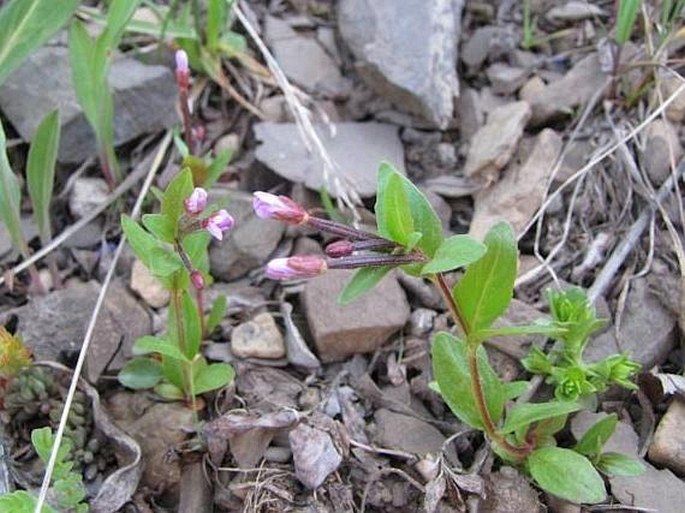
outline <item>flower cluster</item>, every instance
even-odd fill
[[[235,222],[233,218],[225,209],[221,209],[200,220],[199,227],[206,230],[215,238],[219,240],[223,240],[223,233],[229,230],[234,226]],[[192,219],[196,218],[204,212],[207,207],[208,192],[202,188],[196,187],[188,198],[184,202],[185,211],[188,217]],[[198,226],[197,223],[191,226]]]

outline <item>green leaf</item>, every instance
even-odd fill
[[[163,279],[169,277],[173,274],[184,269],[184,263],[176,252],[170,248],[160,246],[156,246],[151,250],[150,257],[150,272],[155,276],[161,279],[164,284]]]
[[[206,178],[202,185],[206,189],[210,189],[218,180],[225,171],[227,166],[233,157],[233,150],[229,148],[219,153],[213,160],[207,169],[206,174]]]
[[[505,312],[513,296],[513,289],[517,271],[517,249],[515,236],[511,226],[505,223],[498,223],[490,229],[484,240],[487,249],[485,255],[480,259],[468,267],[464,276],[453,289],[453,295],[460,307],[470,333],[487,328],[501,315]]]
[[[413,185],[411,181],[399,173],[391,164],[385,162],[380,165],[378,176],[378,194],[381,194],[386,187],[388,181],[394,176],[393,180],[399,180],[404,187],[409,205],[410,212],[413,224],[413,229],[409,232],[416,231],[422,233],[422,237],[417,245],[427,256],[432,258],[443,240],[442,230],[442,226],[437,215],[423,193]]]
[[[641,2],[640,0],[620,0],[616,24],[615,40],[620,45],[625,44],[630,38],[631,33],[640,8]]]
[[[410,236],[414,231],[413,221],[409,207],[409,203],[407,193],[400,177],[400,173],[391,173],[383,180],[383,186],[378,188],[375,209],[377,223],[378,233],[385,238],[406,246]]]
[[[51,238],[50,205],[52,197],[56,162],[59,144],[60,133],[59,112],[55,110],[45,116],[36,130],[29,151],[27,163],[27,184],[34,211],[34,215],[43,243],[47,242]]]
[[[206,22],[206,46],[211,51],[216,51],[219,45],[219,42],[222,31],[226,28],[226,5],[225,0],[208,0]]]
[[[158,353],[164,356],[179,360],[188,362],[189,361],[182,352],[169,341],[148,335],[139,338],[133,343],[132,351],[134,355],[143,355],[153,353]]]
[[[136,257],[144,263],[148,268],[152,268],[152,253],[154,249],[158,247],[157,241],[153,236],[127,215],[121,215],[121,221],[122,229],[130,246]]]
[[[348,304],[375,286],[392,268],[392,266],[383,266],[379,267],[370,267],[358,269],[350,281],[345,287],[338,298],[338,302],[343,305]]]
[[[186,388],[184,371],[188,369],[188,364],[179,360],[164,358],[161,363],[162,369],[162,373],[165,379],[166,380],[182,391]],[[187,393],[190,393],[189,389]]]
[[[433,370],[441,395],[452,411],[459,419],[475,428],[483,429],[483,424],[473,392],[469,367],[469,350],[465,342],[446,332],[440,332],[435,337],[432,344],[432,352]],[[505,393],[503,385],[488,362],[486,351],[481,345],[477,350],[476,355],[482,389],[484,393],[487,406],[493,421],[498,422],[502,415],[504,407]]]
[[[467,235],[455,235],[443,241],[437,250],[432,260],[422,268],[421,274],[434,274],[449,271],[475,262],[485,254],[486,248],[482,243]]]
[[[186,349],[185,354],[190,361],[199,353],[202,337],[201,321],[197,306],[191,295],[187,291],[183,291],[181,299],[183,325],[185,330],[185,335]]]
[[[0,513],[35,513],[38,503],[38,499],[27,492],[23,490],[18,490],[11,493],[0,496]],[[53,508],[46,504],[42,508],[42,513],[58,513]]]
[[[112,48],[118,46],[120,40],[123,34],[127,24],[135,12],[139,5],[141,0],[114,0],[109,3],[109,8],[107,18],[107,22],[105,30],[100,37],[106,40],[106,46]]]
[[[153,387],[162,379],[162,368],[158,361],[145,357],[140,357],[132,359],[124,365],[118,375],[118,380],[123,386],[134,389],[144,389]]]
[[[504,388],[505,400],[510,400],[515,399],[520,396],[527,391],[529,385],[529,381],[514,381],[510,382],[504,383]]]
[[[187,399],[182,389],[170,383],[160,383],[154,387],[154,391],[160,396],[165,399],[177,401]]]
[[[70,62],[72,74],[72,82],[76,96],[86,118],[95,131],[99,119],[96,93],[103,84],[99,83],[93,73],[93,63],[95,59],[95,43],[82,22],[75,20],[71,25],[69,33],[69,40]]]
[[[195,376],[194,383],[194,393],[197,395],[214,390],[220,389],[228,384],[233,380],[235,373],[233,367],[225,363],[213,363],[202,368],[199,373]]]
[[[28,258],[28,249],[21,230],[20,212],[21,192],[18,180],[10,166],[6,151],[6,137],[0,121],[0,217],[5,224],[15,247],[17,247],[25,258]]]
[[[37,453],[44,464],[47,464],[50,458],[54,442],[54,437],[50,427],[48,426],[41,428],[33,429],[31,433],[31,438],[32,444]],[[64,438],[59,448],[56,463],[58,465],[68,459],[72,446],[71,440]]]
[[[0,85],[4,83],[7,78],[33,51],[42,46],[65,24],[80,4],[80,0],[13,0],[5,3],[4,7],[0,10],[0,48]]]
[[[168,220],[169,224],[174,224],[175,230],[174,234],[176,235],[176,223],[184,212],[184,202],[191,194],[193,190],[193,185],[192,174],[189,168],[183,168],[174,178],[169,184],[165,192],[161,207],[161,212]]]
[[[206,328],[208,333],[211,333],[219,324],[225,315],[227,307],[227,297],[221,293],[215,300],[208,315],[206,323]]]
[[[554,495],[571,502],[595,504],[605,500],[606,494],[603,480],[587,458],[569,449],[554,447],[544,447],[533,452],[528,456],[526,463],[531,476],[542,489]]]
[[[593,459],[601,453],[602,448],[611,436],[615,429],[618,422],[618,418],[616,414],[611,414],[603,417],[588,429],[573,449],[577,452]]]
[[[645,466],[638,460],[623,454],[612,452],[602,453],[596,466],[599,471],[609,476],[615,476],[636,477],[642,475],[645,471]]]
[[[169,222],[168,218],[161,214],[144,214],[142,217],[142,223],[155,237],[167,243],[172,244],[175,242],[175,228],[173,224]]]
[[[514,326],[510,326],[499,328],[488,328],[476,331],[472,336],[480,340],[487,340],[494,337],[501,336],[536,335],[544,335],[548,337],[554,338],[565,333],[565,329],[557,324],[542,320],[528,325]]]
[[[542,420],[574,412],[582,409],[582,405],[574,402],[562,402],[555,401],[544,403],[526,403],[516,404],[507,415],[506,420],[501,431],[503,433],[510,433]]]

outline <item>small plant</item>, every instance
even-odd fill
[[[10,333],[4,326],[0,326],[0,410],[4,405],[4,400],[10,383],[22,370],[31,365],[32,361],[30,352],[18,336]]]
[[[218,389],[231,382],[234,372],[230,365],[222,363],[209,364],[201,354],[200,347],[203,337],[217,326],[225,311],[226,297],[220,296],[212,307],[208,317],[204,315],[203,292],[210,279],[207,248],[212,236],[221,240],[224,232],[234,226],[233,218],[224,210],[218,210],[207,206],[207,191],[193,187],[191,171],[186,167],[171,182],[161,197],[161,212],[156,214],[147,214],[142,217],[142,226],[127,216],[122,217],[122,228],[134,253],[170,292],[169,324],[165,337],[144,336],[135,342],[132,350],[139,356],[128,362],[120,372],[119,381],[125,386],[136,389],[152,388],[163,397],[175,400],[184,400],[194,405],[199,394]]]
[[[74,463],[71,459],[72,445],[69,438],[64,438],[58,452],[53,476],[52,485],[49,491],[49,501],[53,506],[46,505],[42,509],[43,513],[87,513],[90,507],[83,501],[86,497],[86,490],[80,473],[74,471]],[[16,513],[34,513],[39,501],[27,491],[20,490],[0,496],[0,511]],[[34,429],[31,434],[32,445],[44,464],[48,464],[54,440],[54,436],[49,426],[38,429]]]
[[[512,298],[517,268],[517,246],[512,228],[506,223],[496,224],[481,243],[466,235],[457,235],[444,239],[438,217],[422,193],[408,180],[387,164],[382,164],[379,171],[377,199],[375,207],[378,234],[360,231],[337,222],[315,217],[288,198],[260,192],[255,193],[254,208],[258,216],[296,224],[303,224],[342,237],[326,247],[326,257],[300,256],[273,260],[267,265],[266,274],[275,280],[313,277],[334,268],[360,268],[340,296],[341,303],[351,301],[375,285],[390,269],[399,268],[410,274],[430,279],[439,290],[453,319],[457,333],[439,332],[432,341],[432,357],[435,382],[433,386],[461,421],[484,432],[496,453],[505,461],[520,466],[547,492],[574,502],[598,503],[605,499],[604,483],[597,470],[614,475],[635,475],[641,472],[641,464],[624,456],[601,452],[601,448],[613,431],[616,422],[604,419],[590,429],[574,448],[558,448],[554,435],[564,427],[569,414],[586,407],[592,395],[613,384],[634,388],[628,379],[639,367],[620,354],[597,364],[583,364],[581,355],[589,336],[600,324],[581,290],[575,289],[562,293],[550,293],[552,321],[494,329],[493,324],[507,309]],[[505,403],[521,395],[529,387],[526,381],[503,383],[489,363],[483,342],[494,336],[541,334],[561,340],[564,345],[558,364],[542,352],[533,352],[526,361],[528,369],[547,374],[557,390],[556,399],[547,403],[516,403],[505,413]],[[450,286],[445,273],[466,266],[466,272],[455,285]]]

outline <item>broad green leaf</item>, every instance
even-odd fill
[[[220,389],[228,384],[233,380],[235,373],[233,367],[225,363],[213,363],[202,368],[200,372],[195,377],[193,391],[197,395],[214,390]]]
[[[645,471],[645,466],[638,460],[623,454],[612,452],[606,452],[601,455],[597,464],[597,469],[601,472],[609,476],[615,476],[636,477],[642,475]]]
[[[124,365],[118,375],[118,381],[124,386],[134,389],[141,389],[152,388],[159,382],[162,377],[162,370],[159,362],[147,357],[139,357],[132,359]]]
[[[55,167],[59,144],[60,135],[59,112],[54,110],[45,117],[37,128],[32,140],[27,161],[27,184],[34,211],[34,215],[43,243],[47,242],[51,237],[50,206],[53,190]]]
[[[162,373],[165,379],[171,384],[182,391],[186,389],[184,371],[188,366],[188,364],[178,360],[168,358],[164,358],[161,363]]]
[[[422,268],[421,274],[434,274],[449,271],[475,262],[485,254],[486,248],[482,243],[467,235],[455,235],[443,241],[437,250],[432,260]]]
[[[6,151],[6,137],[0,121],[0,217],[5,224],[15,247],[17,247],[25,258],[28,258],[28,249],[21,230],[20,212],[21,192],[18,180],[10,166]]]
[[[81,0],[10,0],[0,10],[0,65],[0,86],[7,78],[32,52],[46,43],[69,19],[81,2]]]
[[[164,197],[161,206],[161,213],[168,219],[170,223],[176,223],[184,212],[184,201],[189,197],[193,190],[192,174],[189,168],[183,168],[172,180],[164,193]]]
[[[185,331],[185,337],[186,349],[185,354],[190,361],[199,353],[202,337],[201,321],[197,306],[191,295],[187,291],[183,291],[181,299],[183,316],[183,324]]]
[[[206,189],[210,189],[218,180],[225,171],[233,156],[233,150],[229,148],[219,153],[213,160],[207,169],[206,173],[206,177],[202,185]]]
[[[603,501],[606,496],[604,482],[589,460],[583,456],[569,449],[554,447],[544,447],[531,453],[526,460],[527,467],[532,477],[542,489],[556,496],[571,502],[595,504]]]
[[[469,266],[464,276],[453,289],[453,296],[460,307],[469,333],[487,328],[501,315],[505,312],[512,298],[514,282],[517,272],[517,249],[515,236],[511,226],[505,223],[498,223],[490,229],[484,240],[487,249],[485,255],[477,261]]]
[[[208,315],[206,323],[207,332],[210,333],[217,327],[223,318],[226,312],[227,306],[227,297],[221,293],[215,300]]]
[[[132,250],[138,259],[142,261],[149,269],[152,265],[152,256],[153,251],[158,245],[157,240],[149,233],[127,215],[122,215],[121,220],[121,225],[125,236]]]
[[[189,234],[183,238],[182,245],[195,269],[196,269],[204,273],[209,273],[209,254],[207,249],[211,240],[211,236],[207,231],[203,230]]]
[[[378,193],[380,194],[384,189],[390,177],[396,176],[402,184],[406,192],[413,225],[413,230],[422,233],[422,237],[417,245],[428,257],[433,257],[443,240],[442,230],[442,226],[437,215],[423,193],[413,185],[411,181],[399,173],[391,164],[385,162],[380,165],[378,176]]]
[[[165,399],[169,400],[173,400],[177,401],[187,399],[182,389],[170,383],[160,383],[154,387],[154,391],[160,396]]]
[[[159,245],[151,249],[150,258],[150,272],[161,280],[164,285],[165,283],[164,279],[170,277],[175,273],[184,269],[184,263],[176,252],[170,248]]]
[[[0,496],[0,513],[35,513],[38,503],[38,499],[24,490],[19,490]],[[58,513],[53,508],[46,504],[42,508],[42,513]]]
[[[618,421],[617,414],[611,414],[605,416],[590,427],[585,433],[573,449],[577,452],[591,458],[598,456],[601,452],[602,448],[614,432]]]
[[[134,355],[143,355],[153,353],[158,353],[164,356],[187,362],[188,360],[183,353],[169,341],[148,335],[139,338],[133,343],[132,351]]]
[[[574,412],[582,409],[582,405],[574,402],[563,402],[556,401],[544,403],[526,403],[516,404],[508,414],[501,432],[506,434],[531,425],[533,423],[546,419]]]
[[[471,383],[471,375],[469,367],[469,350],[465,342],[446,332],[440,332],[435,337],[432,344],[432,352],[433,370],[441,395],[452,411],[459,419],[475,428],[483,429],[483,424],[481,416],[478,410]],[[492,420],[496,423],[501,417],[504,409],[505,393],[503,385],[488,362],[484,347],[479,346],[476,353],[481,385]]]
[[[174,225],[169,222],[167,217],[160,214],[144,214],[142,217],[142,224],[155,236],[166,243],[173,244],[175,235],[174,233],[175,229]]]
[[[390,173],[383,181],[383,185],[379,186],[375,207],[378,233],[385,238],[406,246],[408,242],[410,234],[414,232],[414,225],[409,205],[408,196],[399,173]]]
[[[565,426],[568,419],[568,414],[548,418],[538,422],[534,428],[534,432],[538,440],[542,437],[550,437],[562,430]]]
[[[338,302],[344,305],[351,302],[375,286],[392,268],[391,266],[383,266],[379,267],[370,267],[358,269],[355,274],[345,287],[338,298]]]

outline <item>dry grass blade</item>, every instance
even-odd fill
[[[44,505],[54,470],[60,445],[62,440],[79,378],[81,374],[100,310],[102,306],[110,283],[116,269],[117,262],[121,254],[126,240],[122,233],[122,237],[117,247],[108,271],[102,285],[86,331],[70,385],[65,401],[50,458],[48,462],[34,513],[40,513]],[[172,135],[169,130],[159,146],[155,158],[149,170],[145,181],[131,213],[131,218],[136,219],[140,213],[144,199],[151,185],[156,173],[162,164],[163,158],[172,140]]]

